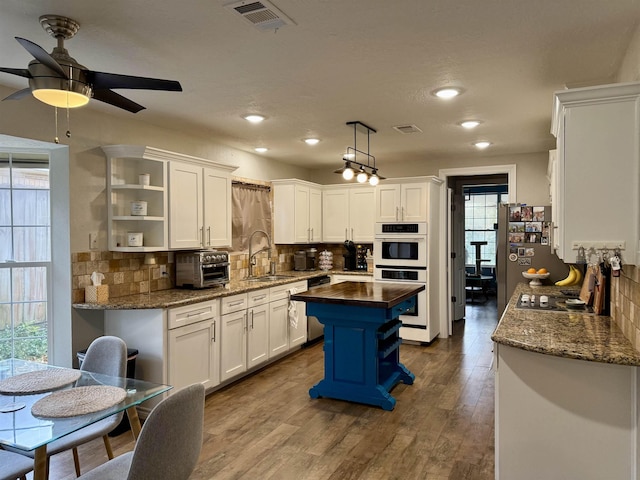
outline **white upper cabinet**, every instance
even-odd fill
[[[610,249],[617,245],[625,245],[622,251],[623,263],[640,265],[640,247],[639,242],[640,218],[640,83],[626,83],[564,90],[555,94],[552,130],[557,139],[556,169],[552,189],[556,194],[553,203],[554,214],[558,215],[556,228],[558,256],[568,262],[575,262],[578,245],[605,246]]]
[[[180,155],[169,162],[169,248],[174,249],[226,247],[231,245],[231,172],[237,167],[213,163],[209,161]]]
[[[427,184],[423,182],[412,183],[403,181],[402,183],[389,183],[385,182],[375,187],[375,200],[376,222],[423,222],[427,220]]]
[[[362,243],[373,242],[375,208],[374,210],[375,192],[375,187],[351,185],[335,185],[325,187],[323,193],[323,242],[340,243],[349,240]]]
[[[312,183],[293,179],[273,181],[274,197],[274,243],[286,244],[307,243],[316,243],[322,241],[322,190],[320,186]]]
[[[167,152],[146,146],[120,145],[102,146],[107,157],[108,231],[108,248],[112,251],[146,252],[167,250],[168,240],[167,201]],[[142,246],[129,246],[128,236],[130,232],[143,233]],[[146,212],[132,208],[132,203],[140,204],[145,201]]]

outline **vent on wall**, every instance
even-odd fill
[[[399,126],[394,126],[393,128],[397,131],[403,134],[419,133],[423,133],[421,129],[414,125],[401,125]]]
[[[275,30],[287,25],[296,25],[293,21],[271,3],[264,0],[259,1],[236,1],[223,5],[227,8],[241,15],[244,20],[261,30]]]

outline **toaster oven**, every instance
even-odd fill
[[[226,285],[229,281],[230,274],[229,267],[229,252],[210,250],[200,250],[202,251],[184,252],[177,252],[175,257],[176,265],[176,287],[205,288],[220,285]]]

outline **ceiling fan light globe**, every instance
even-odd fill
[[[32,90],[33,96],[40,101],[51,106],[62,108],[75,108],[84,106],[89,102],[90,97],[80,93],[69,91],[54,89],[43,89]]]

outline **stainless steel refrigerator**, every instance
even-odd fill
[[[530,281],[523,277],[522,272],[526,272],[530,268],[546,268],[550,274],[548,278],[542,281],[543,285],[551,285],[567,276],[568,268],[553,252],[552,245],[551,210],[550,206],[533,206],[517,204],[503,204],[499,206],[498,222],[497,269],[496,275],[497,285],[497,306],[499,314],[501,314],[513,293],[517,283]]]

